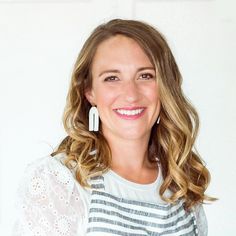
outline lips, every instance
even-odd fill
[[[124,108],[114,109],[115,113],[120,117],[124,119],[137,119],[142,116],[145,110],[145,107],[135,107],[129,108],[131,107],[128,107]]]

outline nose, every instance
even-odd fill
[[[136,102],[139,98],[140,95],[138,86],[135,81],[131,80],[132,81],[126,81],[126,82],[123,87],[123,91],[124,97],[127,102],[132,103]]]

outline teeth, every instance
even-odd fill
[[[129,110],[117,109],[117,112],[123,115],[136,115],[141,113],[144,109]]]

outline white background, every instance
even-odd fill
[[[236,31],[236,1],[216,0],[142,0],[50,0],[14,0],[0,0],[0,129],[0,235],[10,235],[11,224],[14,218],[14,198],[19,179],[22,175],[27,163],[50,153],[65,135],[62,125],[62,114],[73,64],[83,43],[93,28],[99,24],[115,17],[131,18],[145,21],[155,26],[165,35],[176,58],[184,79],[183,88],[186,94],[198,110],[201,122],[200,131],[197,142],[198,150],[205,161],[212,174],[212,181],[208,190],[208,194],[219,198],[219,201],[205,207],[209,225],[209,236],[227,236],[236,235],[236,212],[235,201],[236,161],[235,157],[236,133],[235,123],[236,113],[235,79]]]

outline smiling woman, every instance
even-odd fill
[[[164,37],[154,27],[139,21],[115,19],[97,27],[86,41],[76,61],[68,94],[64,117],[64,127],[68,134],[51,156],[36,161],[28,167],[20,189],[20,214],[14,231],[15,235],[141,235],[207,235],[207,223],[202,205],[205,200],[215,200],[205,195],[210,179],[210,174],[197,153],[193,148],[198,130],[199,122],[197,112],[184,96],[181,87],[182,78],[172,53]]]
[[[155,69],[150,60],[136,41],[128,37],[119,34],[102,42],[98,47],[95,54],[91,68],[92,76],[92,88],[86,91],[85,95],[90,104],[96,105],[101,121],[101,128],[102,132],[110,146],[114,146],[112,154],[113,165],[118,165],[123,169],[128,169],[132,168],[132,177],[138,176],[143,169],[143,163],[146,158],[145,154],[150,134],[151,129],[155,122],[160,111],[160,102],[158,90],[158,82],[155,73]],[[129,158],[124,155],[120,155],[120,150],[125,148],[128,141],[132,146],[129,146]],[[137,158],[141,151],[143,153],[142,158]],[[143,146],[143,149],[136,148]]]

